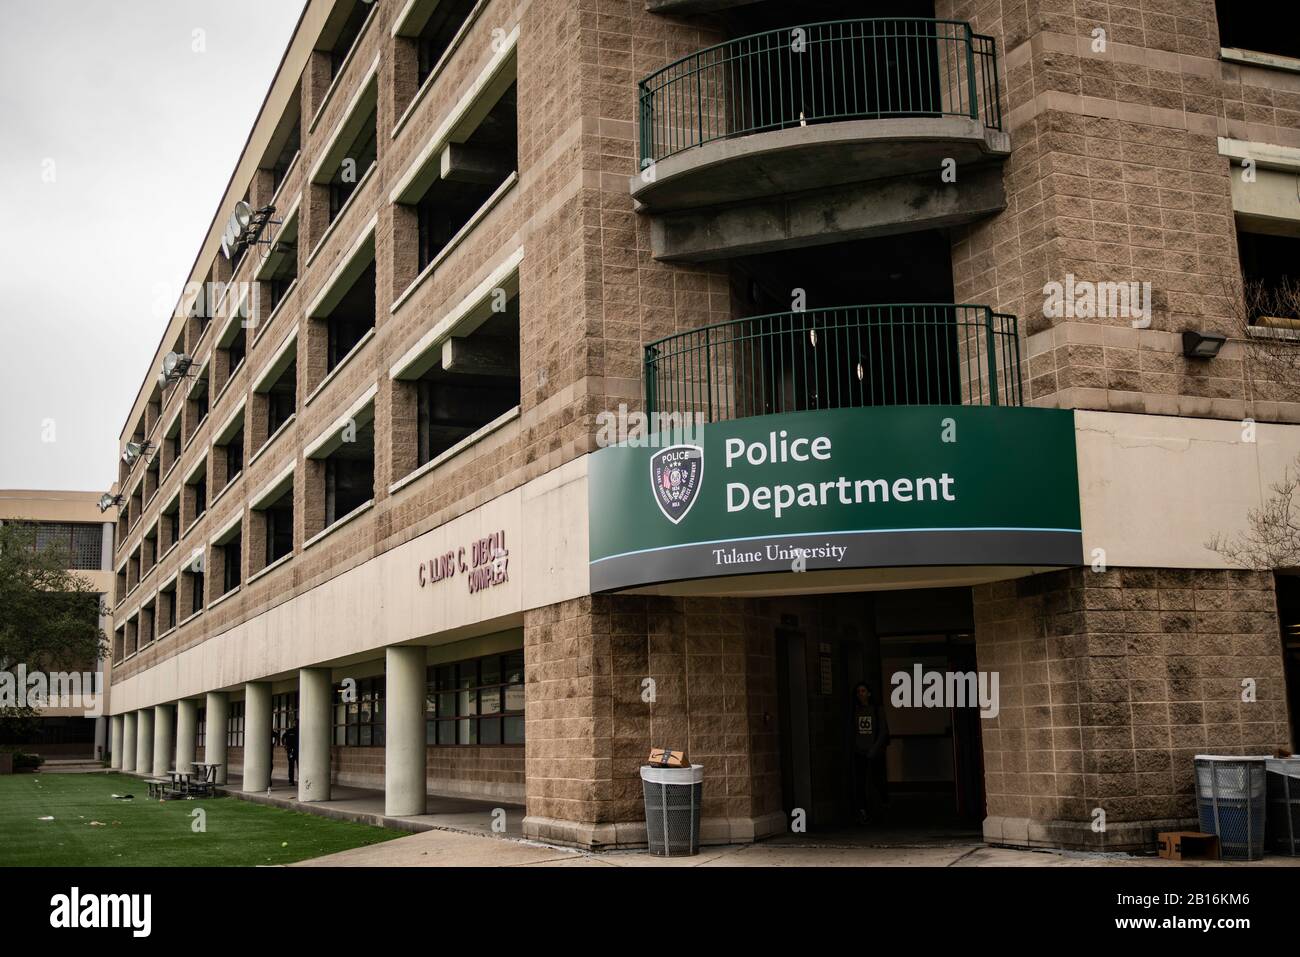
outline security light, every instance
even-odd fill
[[[236,203],[226,226],[221,243],[221,250],[227,259],[233,260],[248,246],[260,244],[269,245],[269,241],[260,237],[267,224],[280,225],[271,218],[275,211],[273,204],[254,209],[247,201],[241,200]]]
[[[1207,359],[1216,357],[1227,338],[1222,335],[1187,330],[1182,333],[1183,355],[1188,358]]]
[[[162,376],[168,383],[186,374],[192,363],[190,357],[184,353],[168,352],[162,362]]]
[[[147,442],[128,442],[125,450],[123,454],[123,459],[130,465],[141,456],[152,450],[152,444]]]
[[[121,505],[125,498],[121,495],[113,495],[110,493],[104,493],[99,499],[97,504],[102,514],[109,508],[115,505]]]

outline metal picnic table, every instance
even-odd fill
[[[196,761],[192,763],[198,778],[198,790],[215,793],[216,780],[219,769],[224,765],[219,762],[200,762]]]

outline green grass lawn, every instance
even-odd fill
[[[0,775],[0,866],[243,866],[285,864],[402,836],[399,832],[256,804],[230,797],[199,800],[149,801],[143,780],[120,774],[26,774]],[[205,832],[195,833],[193,812],[200,808],[206,813]],[[133,801],[113,800],[112,794],[134,794]],[[53,821],[38,820],[49,815]]]

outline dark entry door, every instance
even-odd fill
[[[779,628],[776,633],[778,700],[782,702],[779,726],[783,807],[788,817],[793,810],[801,809],[810,816],[813,808],[807,690],[806,640],[803,632]]]
[[[912,676],[914,667],[919,664],[923,673],[976,673],[974,643],[969,632],[914,634],[881,635],[881,681],[891,732],[889,755],[890,786],[903,802],[909,793],[930,806],[938,814],[964,820],[981,821],[985,813],[980,718],[977,707],[918,708],[893,705],[894,675],[900,671]]]
[[[981,718],[978,710],[971,708],[954,708],[952,712],[954,773],[956,789],[956,809],[961,817],[982,822],[986,814],[982,753]],[[978,670],[973,642],[961,642],[960,637],[950,642],[949,666],[958,671],[973,672]]]

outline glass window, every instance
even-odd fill
[[[230,703],[227,725],[227,745],[231,747],[242,747],[244,743],[245,717],[243,701]]]
[[[524,719],[521,715],[517,717],[507,717],[503,719],[504,726],[503,731],[503,744],[524,744]]]
[[[385,739],[383,725],[383,705],[385,686],[383,676],[356,680],[354,697],[351,683],[335,685],[334,731],[333,740],[336,745],[368,747],[384,745]]]
[[[524,740],[524,718],[523,651],[515,651],[444,665],[430,666],[427,671],[426,717],[428,724],[425,741],[439,745],[475,745],[522,744]]]
[[[56,523],[52,522],[17,522],[33,532],[32,549],[38,552],[54,550],[67,556],[68,568],[75,570],[99,570],[102,565],[102,541],[103,529],[101,524]]]
[[[272,727],[275,740],[278,742],[286,731],[297,723],[299,692],[290,692],[272,696]]]

